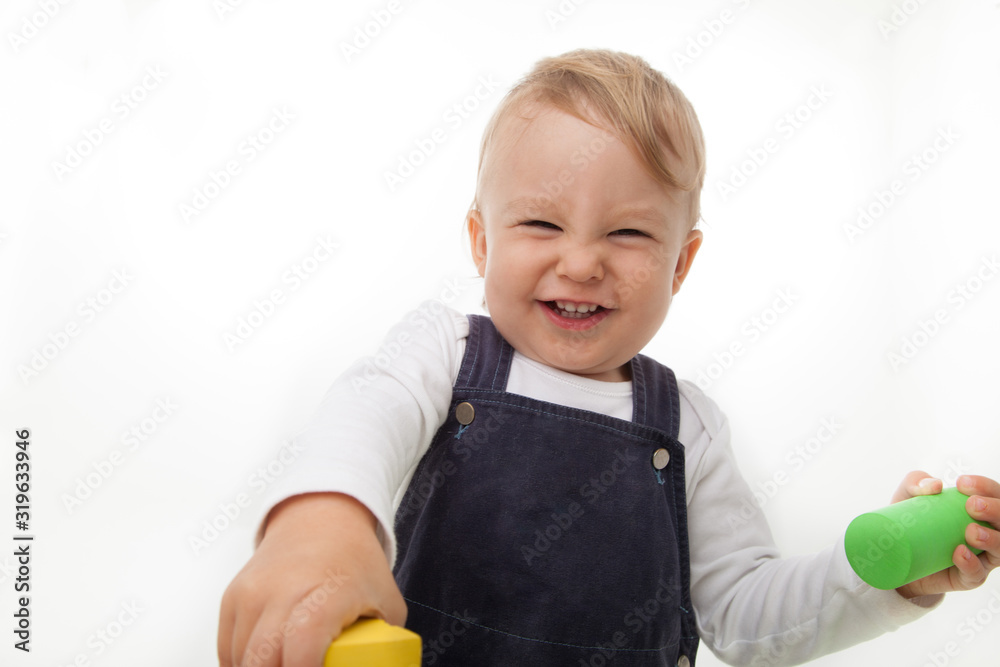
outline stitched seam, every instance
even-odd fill
[[[681,571],[680,575],[685,584],[681,592],[681,602],[692,608],[694,604],[690,598],[690,540],[688,519],[686,503],[686,482],[682,465],[674,468],[673,473],[674,481],[671,496],[671,502],[673,506],[673,516],[676,522],[682,519],[686,529],[677,531],[681,561],[680,565]],[[682,619],[682,624],[696,622],[689,615]],[[681,608],[687,614],[689,613],[682,603]]]
[[[655,437],[638,434],[619,428],[591,420],[528,407],[516,403],[484,399],[476,399],[483,403],[489,405],[518,407],[523,410],[535,413],[592,425],[617,433],[655,443],[659,442]],[[461,387],[456,389],[455,393],[471,394],[480,393],[496,393],[492,390],[474,389]],[[676,442],[676,437],[672,437],[665,431],[643,424],[636,424],[628,421],[637,427],[649,429],[665,435],[670,439]]]
[[[672,436],[676,439],[679,434],[680,416],[680,399],[676,376],[672,369],[667,368],[667,374],[669,386],[669,397],[672,421],[671,426]]]
[[[647,425],[647,396],[643,365],[637,358],[636,363],[632,364],[633,380],[633,391],[636,398],[634,405],[636,414],[633,420]]]
[[[512,357],[512,349],[509,344],[501,338],[497,332],[497,336],[501,339],[499,356],[494,374],[493,384],[492,385],[495,390],[501,391],[505,391],[510,370],[510,361]],[[498,385],[497,378],[502,368],[504,371],[502,385]]]
[[[610,648],[606,646],[597,646],[579,645],[532,638],[507,632],[478,623],[473,622],[465,618],[453,615],[426,604],[404,597],[407,602],[418,605],[447,617],[458,620],[465,624],[481,628],[488,631],[523,640],[528,641],[577,649],[596,650],[615,652],[648,653],[661,651],[677,645],[678,641],[657,648],[645,649],[638,649]],[[691,639],[685,636],[681,639]]]
[[[503,344],[500,344],[500,349],[491,384],[491,389],[497,390],[497,379],[502,365],[504,353]]]
[[[466,340],[466,355],[468,355],[468,349],[470,341],[474,341],[474,349],[472,359],[467,369],[463,366],[462,370],[465,371],[464,376],[460,371],[460,377],[466,382],[471,382],[474,375],[480,349],[481,349],[479,332],[480,328],[480,323],[476,320],[476,316],[469,315],[470,329],[469,335]]]

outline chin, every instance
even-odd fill
[[[558,367],[561,369],[574,374],[607,381],[617,381],[626,375],[623,369],[624,364],[601,365],[596,367],[592,366],[580,365],[577,359],[577,363],[563,364]],[[611,376],[609,377],[597,377],[599,376]]]

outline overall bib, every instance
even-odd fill
[[[698,642],[690,595],[683,446],[677,441],[680,401],[673,371],[641,354],[630,360],[633,389],[632,422],[505,392],[514,351],[485,316],[469,315],[470,333],[447,418],[416,470],[395,517],[395,530],[400,549],[394,573],[408,607],[407,626],[422,636],[424,667],[663,665],[693,666]]]

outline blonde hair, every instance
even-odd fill
[[[690,192],[690,223],[692,228],[700,217],[700,192],[703,186],[705,170],[705,149],[701,128],[692,105],[674,84],[640,57],[609,50],[578,49],[556,57],[544,58],[505,95],[485,129],[480,150],[476,190],[470,210],[479,210],[485,156],[498,141],[504,123],[519,110],[534,103],[554,107],[590,124],[604,120],[619,140],[629,147],[651,176],[665,187]],[[664,147],[678,158],[688,176],[683,178],[671,168],[664,152]],[[583,104],[589,104],[598,118],[584,112]]]

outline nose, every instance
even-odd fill
[[[598,244],[590,243],[567,243],[560,251],[556,267],[556,273],[561,277],[565,277],[576,282],[586,282],[592,280],[602,280],[604,276],[604,260],[603,253]]]

